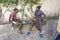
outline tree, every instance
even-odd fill
[[[33,10],[32,6],[33,8],[33,6],[38,4],[39,5],[40,5],[40,1],[42,0],[22,0],[25,5],[29,4],[31,11],[32,14],[33,12],[32,8]],[[24,14],[24,13],[23,12],[23,14]]]
[[[18,0],[0,0],[0,3],[3,3],[5,7],[7,4],[14,3],[17,5],[18,4]]]

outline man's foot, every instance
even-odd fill
[[[31,34],[30,33],[30,31],[25,34],[27,35]]]
[[[40,33],[39,36],[41,38],[43,38],[43,33]]]
[[[21,31],[18,32],[21,34],[23,34],[23,32]]]

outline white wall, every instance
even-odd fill
[[[58,15],[58,14],[60,10],[60,0],[42,0],[42,9],[47,16],[51,16]]]

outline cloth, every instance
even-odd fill
[[[42,10],[39,10],[35,11],[35,16],[41,18],[42,18],[42,12],[43,14]]]
[[[11,22],[13,27],[16,26],[20,25],[20,22],[23,22],[19,19],[17,19],[17,15],[14,11],[13,13],[11,13],[9,18],[9,22]]]
[[[14,12],[10,14],[9,21],[15,21],[16,23],[17,20],[16,13]]]
[[[42,19],[38,18],[37,17],[35,21],[36,21],[35,25],[36,23],[36,28],[39,29],[37,30],[41,32],[42,28]]]

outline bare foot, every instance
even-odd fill
[[[23,32],[22,31],[18,31],[18,33],[23,34]]]

